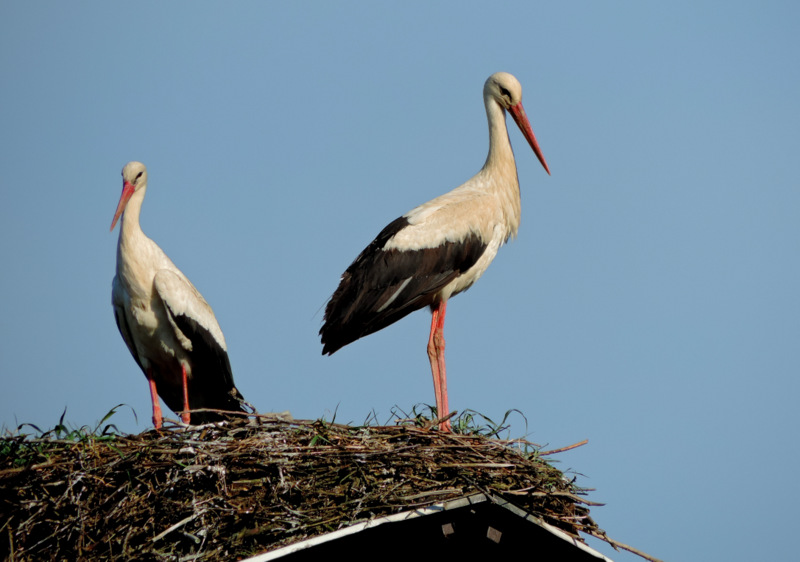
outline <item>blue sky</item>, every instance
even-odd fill
[[[523,85],[525,107],[553,175],[548,177],[512,123],[523,202],[521,230],[473,288],[451,300],[445,329],[451,408],[471,409],[498,420],[513,409],[511,435],[556,448],[588,438],[589,445],[559,456],[560,467],[580,473],[579,483],[595,489],[593,516],[610,536],[667,560],[789,559],[794,555],[794,508],[800,499],[798,431],[800,312],[800,183],[796,166],[800,142],[800,7],[794,2],[628,2],[480,2],[174,2],[117,3],[5,2],[0,5],[0,178],[0,331],[0,425],[53,427],[65,407],[71,425],[95,425],[115,404],[128,404],[112,420],[125,432],[150,428],[147,384],[116,330],[109,300],[118,232],[108,231],[121,189],[120,169],[131,159],[147,163],[150,180],[141,225],[205,295],[225,332],[237,386],[261,411],[288,410],[297,418],[390,422],[393,410],[434,403],[425,347],[430,316],[425,310],[324,358],[317,335],[324,305],[345,268],[388,221],[469,179],[484,162],[488,141],[481,91],[484,80],[499,69],[513,73]],[[619,562],[638,559],[591,541],[592,545]]]

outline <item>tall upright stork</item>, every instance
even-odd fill
[[[145,235],[140,226],[139,217],[147,186],[147,169],[141,162],[130,162],[122,169],[123,189],[111,226],[111,231],[122,215],[117,252],[116,274],[112,284],[112,303],[117,326],[132,355],[149,382],[153,413],[153,424],[158,429],[163,425],[159,397],[187,423],[207,423],[225,418],[216,412],[188,412],[197,409],[211,409],[231,411],[246,411],[244,399],[234,384],[225,338],[211,308],[199,292],[154,241]]]
[[[416,310],[429,306],[433,312],[427,349],[434,383],[437,414],[441,419],[449,414],[443,332],[447,301],[450,297],[468,289],[487,269],[501,245],[517,234],[521,212],[519,185],[515,161],[506,125],[505,112],[510,113],[548,174],[550,173],[521,102],[522,88],[517,79],[509,73],[498,72],[488,78],[482,91],[489,125],[489,152],[484,165],[476,175],[459,187],[415,208],[387,225],[346,270],[326,307],[323,325],[320,330],[324,354],[332,354],[347,344],[384,328]],[[438,428],[446,431],[452,429],[449,420],[443,420]]]

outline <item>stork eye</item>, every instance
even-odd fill
[[[137,180],[142,176],[143,172],[139,172],[136,177],[136,181]]]
[[[501,95],[509,101],[511,101],[512,97],[510,91],[505,88],[501,86],[500,85],[500,89]]]

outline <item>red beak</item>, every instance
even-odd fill
[[[134,186],[128,181],[124,181],[123,189],[111,226],[110,231],[114,229],[116,223],[122,214],[129,200],[133,194],[135,190]]]
[[[550,176],[550,171],[533,132],[525,111],[521,102],[513,106],[509,107],[509,112],[527,140],[542,165]]]

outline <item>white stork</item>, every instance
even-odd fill
[[[324,323],[320,331],[324,354],[331,354],[351,342],[382,329],[416,310],[430,305],[432,317],[427,349],[433,377],[437,414],[441,419],[449,414],[447,392],[443,329],[447,302],[450,297],[468,289],[487,269],[502,244],[517,234],[521,211],[519,186],[515,161],[506,126],[505,111],[510,113],[548,174],[549,170],[521,103],[522,91],[520,83],[513,75],[499,71],[485,81],[483,93],[489,128],[489,152],[483,168],[467,182],[451,191],[415,208],[386,226],[345,271],[325,310]],[[451,430],[449,419],[440,423],[440,430]]]
[[[190,420],[189,410],[206,409],[245,411],[243,398],[235,386],[224,337],[211,308],[199,292],[154,241],[144,234],[139,223],[139,217],[147,186],[147,169],[141,162],[130,162],[122,169],[123,189],[111,226],[111,231],[122,214],[117,253],[117,266],[112,285],[112,303],[117,326],[130,351],[149,382],[153,411],[153,424],[158,430],[163,422],[158,396],[188,424]],[[194,423],[205,423],[223,419],[219,414],[211,412],[195,412],[190,416]]]

